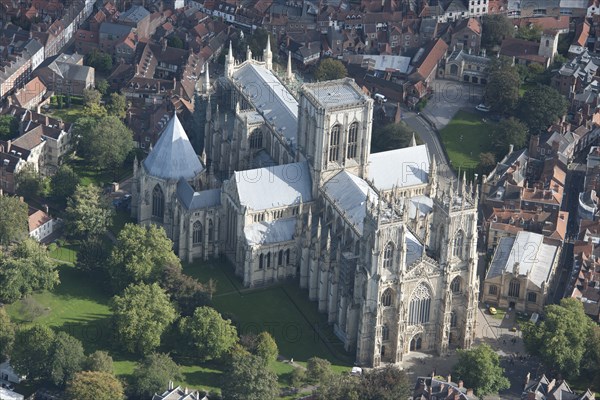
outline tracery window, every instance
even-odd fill
[[[429,322],[430,313],[431,305],[431,293],[429,289],[425,284],[421,283],[414,291],[410,302],[409,317],[409,324],[412,325],[427,323]]]
[[[389,328],[387,324],[382,326],[382,341],[386,341],[389,340]]]
[[[164,195],[160,185],[157,184],[153,189],[152,200],[152,217],[161,219],[164,218]]]
[[[454,244],[453,255],[462,259],[463,255],[464,234],[463,230],[459,230],[456,235],[455,239],[454,240]]]
[[[394,245],[392,242],[388,242],[384,251],[384,258],[383,262],[384,268],[390,269],[392,268],[394,251]]]
[[[347,158],[355,158],[357,154],[358,134],[358,123],[354,121],[350,126],[348,133],[347,148]]]
[[[455,293],[455,294],[460,292],[461,288],[461,278],[457,276],[458,277],[455,277],[451,283],[450,287],[452,292]]]
[[[450,317],[450,327],[453,328],[457,326],[457,314],[453,311],[452,310]]]
[[[202,225],[199,221],[195,221],[193,225],[193,244],[194,246],[198,245],[202,243]]]
[[[512,280],[509,285],[509,291],[508,296],[511,297],[519,297],[520,289],[520,282],[517,280]]]
[[[388,307],[392,305],[392,290],[388,288],[389,289],[386,289],[382,295],[382,303],[384,307]]]
[[[263,147],[263,134],[261,129],[255,129],[250,135],[250,148],[253,149],[259,149]]]
[[[214,240],[214,228],[212,219],[209,220],[208,229],[208,241],[211,242]]]
[[[339,157],[339,152],[340,136],[341,126],[338,124],[331,129],[330,138],[329,149],[329,153],[328,162],[337,162]]]

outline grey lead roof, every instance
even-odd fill
[[[216,189],[206,190],[198,192],[194,191],[193,187],[182,178],[178,183],[177,188],[177,195],[180,201],[187,210],[193,210],[205,208],[215,207],[220,205],[220,197],[221,193],[220,189]]]
[[[322,107],[327,108],[362,103],[369,100],[369,99],[361,90],[352,79],[348,78],[343,79],[306,84],[302,87],[304,91],[311,94],[319,102]]]
[[[185,131],[176,115],[174,115],[165,128],[155,146],[143,163],[149,175],[160,178],[178,180],[183,179],[188,180],[192,180],[204,169],[189,140]]]

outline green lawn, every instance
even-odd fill
[[[440,131],[441,139],[451,161],[453,169],[457,170],[460,168],[471,169],[476,168],[479,161],[479,154],[483,152],[487,152],[492,150],[491,135],[492,124],[488,122],[484,122],[482,115],[459,110],[450,123]]]
[[[108,171],[90,168],[89,163],[80,157],[72,155],[67,161],[79,178],[82,184],[86,185],[93,184],[97,186],[102,187],[113,182],[120,181],[126,176],[131,174],[133,170],[132,167],[122,167],[122,170],[118,172],[116,176],[112,173]]]
[[[72,123],[76,121],[79,117],[85,116],[84,111],[84,106],[80,105],[72,105],[68,108],[64,108],[60,109],[52,107],[47,113],[50,116],[54,118],[59,119],[63,121]]]

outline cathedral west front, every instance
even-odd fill
[[[350,78],[299,85],[292,73],[289,58],[287,74],[280,78],[274,71],[269,43],[260,62],[249,51],[244,61],[235,60],[230,47],[225,63],[225,73],[211,85],[208,77],[197,85],[197,100],[205,106],[204,151],[197,156],[177,116],[173,116],[147,158],[134,166],[132,214],[140,224],[156,224],[164,227],[181,259],[189,261],[225,255],[246,287],[260,286],[293,278],[319,306],[347,350],[355,351],[357,364],[370,367],[388,363],[402,363],[403,357],[412,351],[432,351],[443,356],[451,347],[469,348],[473,340],[479,289],[476,261],[476,228],[478,193],[465,179],[450,185],[438,182],[436,163],[425,146],[414,143],[407,148],[371,154],[373,102]]]

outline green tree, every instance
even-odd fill
[[[510,383],[504,375],[504,370],[500,365],[500,359],[497,353],[486,343],[468,350],[459,350],[459,359],[453,369],[453,374],[465,382],[468,387],[472,387],[477,395],[481,397],[487,394],[495,394],[501,390],[510,388]]]
[[[205,305],[209,305],[211,297],[214,291],[215,283],[211,279],[205,286],[196,279],[183,273],[181,267],[178,262],[177,264],[167,264],[164,268],[162,275],[158,282],[171,298],[178,305],[178,311],[184,316],[192,315],[197,308]]]
[[[64,387],[68,381],[72,379],[77,372],[81,371],[85,356],[82,343],[77,339],[64,332],[57,332],[51,353],[49,369],[50,380],[57,386]]]
[[[74,378],[67,385],[66,393],[69,400],[121,400],[125,398],[123,387],[122,383],[112,374],[104,372],[88,371],[84,371],[75,374]]]
[[[528,130],[527,126],[517,119],[511,117],[500,122],[492,129],[494,147],[495,146],[498,157],[502,157],[509,151],[509,145],[513,145],[515,149],[520,149],[526,145],[528,136]]]
[[[16,334],[13,348],[10,357],[11,365],[18,374],[22,375],[26,375],[29,381],[36,381],[48,379],[48,365],[50,364],[52,351],[55,338],[54,332],[48,326],[38,324],[22,329],[18,330]]]
[[[483,29],[481,41],[481,45],[487,49],[491,50],[502,43],[502,40],[513,35],[514,29],[511,21],[505,16],[501,14],[495,14],[491,15],[485,15],[482,19],[482,27]]]
[[[184,44],[182,40],[177,36],[172,36],[168,38],[167,43],[168,41],[168,46],[171,47],[175,48],[182,49],[184,48]]]
[[[523,26],[518,29],[515,36],[520,39],[539,42],[541,38],[542,30],[539,25],[535,24],[531,24],[528,26]]]
[[[113,63],[112,58],[109,54],[94,49],[84,57],[84,64],[93,67],[99,72],[107,74],[112,70]]]
[[[26,203],[20,201],[17,197],[5,196],[0,196],[0,214],[3,218],[0,218],[0,244],[7,245],[12,242],[17,242],[22,240],[28,236],[28,208]]]
[[[91,165],[96,168],[116,172],[122,165],[130,151],[133,149],[133,137],[132,133],[117,116],[110,115],[100,119],[98,122],[93,125],[89,133],[80,139],[89,142],[83,147],[94,149],[90,154],[86,154]]]
[[[13,115],[9,114],[0,115],[0,140],[6,140],[11,139],[17,137],[19,133],[19,122],[17,118]]]
[[[250,35],[246,36],[245,40],[237,43],[239,50],[245,54],[246,48],[244,45],[244,43],[249,46],[251,50],[254,55],[262,55],[267,43],[267,39],[269,35],[266,29],[262,28],[258,28]],[[275,43],[272,37],[271,39],[271,44]],[[273,51],[274,57],[277,53],[277,51]]]
[[[77,139],[77,153],[81,156],[86,159],[90,157],[94,150],[94,144],[93,139],[91,135],[92,128],[98,124],[98,120],[93,115],[85,114],[86,116],[78,118],[75,123],[73,129],[73,137]]]
[[[16,191],[18,195],[23,196],[26,200],[30,200],[36,197],[47,195],[47,180],[43,178],[33,165],[33,164],[28,163],[18,171],[15,178],[17,189]]]
[[[66,203],[66,199],[72,196],[75,192],[76,188],[79,183],[79,178],[72,168],[66,164],[62,164],[59,168],[55,175],[52,176],[50,181],[51,195],[55,200],[58,200]]]
[[[127,103],[125,95],[116,92],[110,93],[110,102],[107,108],[108,114],[116,116],[122,120],[126,117]]]
[[[582,303],[578,300],[573,298],[562,299],[560,305],[553,304],[545,307],[544,312],[545,318],[539,325],[525,324],[522,329],[525,346],[528,353],[538,356],[547,367],[556,369],[564,376],[568,378],[578,377],[580,371],[580,367],[589,342],[589,338],[593,335],[591,319],[585,314]]]
[[[96,81],[96,90],[98,90],[102,95],[106,95],[108,92],[109,88],[109,84],[106,79],[100,79]]]
[[[83,92],[84,105],[88,107],[91,107],[95,105],[99,106],[101,101],[102,96],[100,92],[98,90],[94,89],[84,89]]]
[[[84,370],[89,371],[102,372],[112,374],[114,370],[113,361],[112,357],[107,352],[98,350],[93,353],[89,354],[84,362]]]
[[[104,234],[111,225],[112,221],[113,210],[109,204],[108,200],[102,195],[100,188],[92,185],[83,185],[79,184],[76,188],[74,195],[68,199],[65,214],[68,231],[73,235],[81,237],[98,236]]]
[[[76,266],[83,271],[88,272],[92,277],[98,278],[102,281],[108,281],[108,275],[105,264],[110,254],[104,241],[98,236],[87,237],[81,244],[77,256]]]
[[[236,328],[232,325],[230,320],[226,320],[213,308],[204,306],[196,309],[192,316],[183,318],[180,323],[180,330],[183,336],[187,337],[190,347],[192,347],[198,356],[205,360],[219,358],[228,352],[236,343],[238,339]]]
[[[368,398],[366,397],[361,397],[360,381],[358,377],[349,375],[331,374],[326,381],[323,381],[316,390],[317,398],[324,400],[363,400]]]
[[[599,387],[600,383],[600,326],[594,325],[592,327],[585,353],[582,360],[581,370],[583,376],[587,378],[587,382],[590,382],[590,386]]]
[[[233,354],[231,364],[223,376],[222,395],[224,400],[273,400],[277,398],[279,394],[279,390],[277,380],[277,375],[267,368],[258,357],[241,352]]]
[[[493,111],[502,114],[510,113],[516,106],[519,100],[519,93],[520,77],[515,67],[509,66],[504,66],[495,70],[490,73],[484,96],[486,104],[490,106]]]
[[[348,75],[347,69],[341,61],[330,58],[323,58],[319,63],[315,71],[314,76],[317,81],[326,81],[344,78]]]
[[[149,285],[143,284],[128,286],[121,296],[115,296],[111,302],[111,307],[116,336],[125,349],[133,353],[147,354],[157,348],[160,344],[162,335],[176,317],[176,313],[168,297],[157,283]]]
[[[151,398],[154,394],[163,392],[168,385],[169,381],[181,380],[182,376],[180,368],[167,354],[157,353],[152,353],[145,357],[143,361],[138,364],[132,375],[131,393],[138,398]]]
[[[169,265],[181,269],[179,258],[172,251],[173,245],[171,240],[167,238],[166,233],[163,228],[154,225],[144,226],[133,224],[126,224],[120,232],[108,262],[109,274],[116,289],[121,289],[131,283],[145,282],[149,283],[158,281],[163,274],[164,269]]]
[[[496,159],[494,153],[490,152],[482,152],[484,153],[480,153],[479,157],[478,170],[485,174],[489,173],[496,165]]]
[[[15,337],[15,327],[10,318],[6,312],[4,308],[0,308],[0,363],[5,361],[9,355],[13,345]]]
[[[306,367],[307,370],[306,375],[308,382],[317,384],[322,383],[326,381],[331,377],[333,373],[331,367],[331,363],[327,360],[316,357],[311,357],[313,358],[308,359]]]
[[[414,134],[416,143],[418,144],[422,143],[416,134],[405,123],[401,122],[399,123],[391,123],[373,130],[371,141],[371,147],[373,152],[380,152],[394,150],[400,148],[408,147],[411,143]]]
[[[306,373],[304,369],[299,367],[297,367],[292,371],[290,380],[291,382],[292,387],[299,388],[303,386],[305,384],[306,380]]]
[[[565,98],[558,91],[551,87],[544,85],[538,85],[526,91],[524,95],[519,102],[518,113],[519,118],[528,126],[531,132],[544,132],[552,124],[566,114],[568,104]]]
[[[271,335],[267,332],[264,331],[257,335],[256,344],[254,354],[264,361],[266,365],[271,362],[276,361],[279,353],[277,345],[275,341]]]
[[[388,400],[405,399],[410,398],[411,388],[407,374],[403,371],[394,366],[389,365],[382,368],[374,369],[361,375],[360,384],[361,400]]]
[[[35,291],[44,290],[50,290],[56,286],[59,282],[58,273],[55,268],[55,263],[50,259],[46,248],[31,238],[27,238],[10,251],[5,254],[0,261],[0,301],[7,303],[11,303]]]

